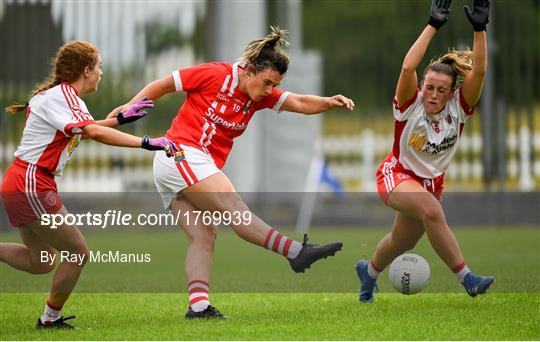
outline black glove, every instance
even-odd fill
[[[428,24],[438,30],[447,22],[450,14],[450,8],[451,0],[432,0],[430,11],[430,16]]]
[[[486,26],[489,21],[490,1],[488,0],[474,0],[474,7],[472,13],[468,5],[464,6],[465,13],[468,19],[471,23],[475,32],[480,32],[486,30]]]

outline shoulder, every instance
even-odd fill
[[[414,95],[408,100],[400,106],[398,102],[397,98],[395,95],[393,100],[394,110],[398,112],[403,113],[410,109],[410,108],[414,108],[416,106],[420,103],[421,105],[423,95],[422,91],[417,88]]]
[[[457,113],[463,113],[467,116],[469,116],[473,114],[476,106],[472,106],[472,107],[467,104],[462,92],[462,88],[459,88],[455,90],[453,95],[450,101],[449,101],[451,105],[453,111]]]
[[[397,121],[403,121],[408,119],[419,115],[423,115],[424,111],[422,99],[424,94],[418,89],[417,89],[414,96],[405,103],[403,105],[399,106],[398,102],[396,97],[394,97],[393,106],[393,112],[394,116]]]
[[[48,104],[64,98],[60,89],[60,84],[50,88],[46,90],[40,92],[32,96],[33,97],[29,100],[29,104],[33,109],[37,108],[47,106]]]

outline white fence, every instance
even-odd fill
[[[361,134],[353,135],[328,136],[323,139],[322,152],[325,158],[329,163],[332,174],[345,183],[348,190],[355,191],[373,191],[375,187],[375,173],[380,163],[391,150],[394,139],[393,135],[383,134],[378,134],[366,129]],[[535,182],[540,176],[540,157],[538,155],[531,168],[530,136],[528,127],[522,127],[518,135],[510,133],[507,138],[507,155],[506,170],[507,178],[517,181],[518,190],[529,191],[535,189]],[[446,179],[453,183],[462,183],[466,180],[467,185],[476,181],[480,186],[483,174],[482,159],[483,142],[480,134],[474,135],[463,135],[460,139],[458,150],[454,159],[446,173]],[[533,152],[540,152],[540,133],[535,133],[533,137]]]

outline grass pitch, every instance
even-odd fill
[[[230,294],[220,293],[212,295],[213,303],[231,318],[226,321],[184,321],[183,315],[186,304],[185,295],[173,294],[75,294],[65,309],[66,314],[78,314],[77,320],[70,321],[77,326],[77,331],[35,331],[33,324],[42,307],[45,294],[0,294],[2,305],[0,318],[1,338],[7,340],[177,340],[416,340],[538,340],[540,336],[538,321],[540,298],[539,294],[524,294],[494,293],[473,299],[463,294],[439,294],[427,293],[407,297],[399,294],[384,293],[377,296],[373,304],[362,304],[358,302],[355,294],[292,293]]]
[[[244,340],[426,340],[540,340],[540,230],[533,228],[455,229],[468,264],[477,273],[495,275],[496,282],[488,294],[473,299],[466,295],[454,276],[437,257],[425,237],[413,251],[425,257],[432,268],[430,283],[422,293],[411,296],[400,295],[391,290],[385,271],[378,282],[381,292],[376,295],[374,304],[359,304],[356,293],[358,284],[353,266],[358,258],[367,258],[386,231],[378,229],[334,229],[314,230],[310,238],[316,242],[339,240],[344,241],[344,250],[335,257],[316,264],[305,274],[294,274],[281,257],[244,242],[229,231],[221,231],[217,243],[213,268],[211,301],[231,319],[226,321],[192,322],[183,319],[187,303],[183,265],[186,242],[180,231],[84,232],[91,250],[115,250],[151,253],[153,261],[147,264],[88,264],[72,296],[63,311],[64,315],[77,315],[75,331],[36,331],[33,326],[42,309],[52,275],[32,276],[0,264],[0,339],[5,340]],[[1,241],[19,241],[18,235],[12,232],[1,235]]]

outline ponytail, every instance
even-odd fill
[[[251,42],[247,46],[238,61],[247,65],[252,65],[255,73],[263,70],[269,67],[277,71],[282,75],[287,72],[289,60],[284,48],[290,44],[286,40],[286,31],[274,26],[270,26],[271,33],[265,37]]]
[[[47,90],[61,83],[60,79],[54,77],[54,74],[50,73],[52,74],[43,82],[37,85],[33,91],[32,92],[32,96],[31,94],[30,98],[34,96],[40,92]],[[18,112],[23,111],[27,108],[28,104],[29,103],[25,104],[14,104],[9,106],[5,108],[5,111],[9,113],[14,114]]]
[[[454,89],[460,88],[467,74],[472,68],[473,63],[472,58],[472,51],[468,50],[462,51],[452,50],[435,60],[432,60],[424,72],[424,77],[427,72],[432,71],[448,75],[448,76],[452,77],[453,82],[452,87]]]
[[[23,111],[27,108],[27,104],[14,104],[7,107],[5,107],[5,111],[9,113],[14,114],[18,112]]]

